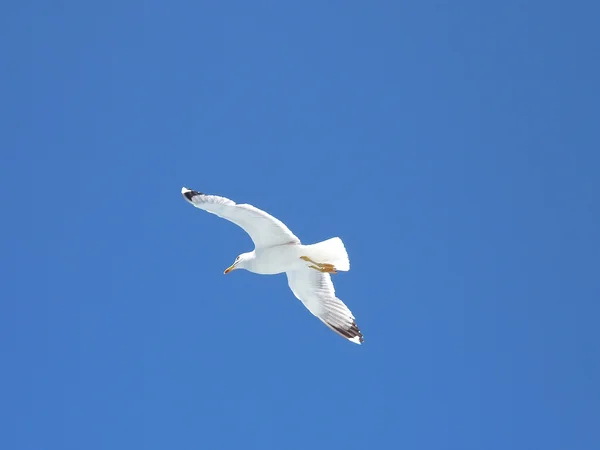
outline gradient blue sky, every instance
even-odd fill
[[[600,7],[597,2],[532,1],[304,2],[71,1],[4,2],[0,13],[2,61],[0,96],[2,220],[0,330],[0,447],[7,450],[254,449],[592,450],[600,448],[599,276],[599,153]],[[285,275],[266,277],[239,271],[225,277],[221,271],[253,244],[240,228],[189,206],[179,194],[183,186],[253,204],[279,217],[306,243],[340,235],[349,251],[353,270],[334,277],[338,295],[353,309],[366,340],[361,347],[343,340],[310,315],[288,289]]]

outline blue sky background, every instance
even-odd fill
[[[360,449],[589,450],[600,448],[599,275],[598,203],[600,39],[597,2],[520,1],[398,2],[290,2],[72,1],[5,2],[0,9],[0,111],[2,212],[0,322],[0,447],[7,450],[120,449]],[[311,315],[290,292],[284,275],[266,277],[239,271],[225,277],[221,271],[253,244],[241,229],[192,207],[180,195],[182,185],[253,204],[281,218],[305,243],[341,236],[349,252],[353,269],[334,278],[338,294],[353,311],[366,339],[361,347],[341,339]]]

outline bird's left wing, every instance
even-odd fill
[[[248,204],[237,204],[233,201],[227,198],[214,195],[208,195],[184,187],[181,192],[185,199],[194,206],[232,222],[239,226],[247,232],[253,241],[256,248],[262,248],[291,243],[299,244],[300,240],[281,221],[262,210]]]
[[[357,325],[354,317],[351,311],[340,299],[335,296],[335,291],[330,275],[305,266],[305,268],[286,272],[289,287],[297,298],[301,301],[308,310],[334,331],[350,341],[360,345],[363,341],[363,336]]]

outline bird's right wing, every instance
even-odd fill
[[[291,243],[299,244],[300,240],[281,221],[262,210],[248,204],[237,204],[233,201],[224,197],[213,195],[209,195],[188,189],[184,187],[182,190],[183,197],[194,206],[228,220],[239,226],[246,231],[253,241],[256,248],[262,248]]]
[[[353,314],[341,300],[335,296],[335,291],[330,275],[305,266],[305,268],[286,272],[289,287],[297,298],[301,301],[308,310],[334,331],[352,342],[360,345],[363,341],[363,336],[356,323]]]

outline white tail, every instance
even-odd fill
[[[306,246],[310,257],[316,262],[323,263],[333,264],[338,271],[348,271],[350,268],[350,264],[348,254],[342,241],[338,236],[318,243]]]

